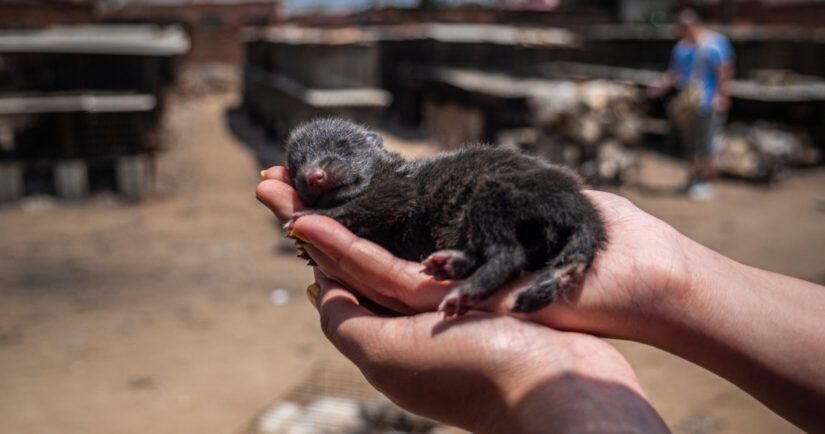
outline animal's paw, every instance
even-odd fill
[[[583,254],[576,254],[568,257],[565,262],[564,266],[560,267],[563,272],[580,277],[584,275],[585,271],[589,268],[589,266],[593,261],[592,257],[589,258]]]
[[[446,319],[458,317],[464,314],[474,306],[478,300],[475,296],[459,287],[459,288],[454,289],[444,298],[439,306],[438,310]]]
[[[314,260],[306,251],[304,247],[305,243],[300,242],[300,240],[296,240],[296,248],[298,252],[297,257],[303,259],[307,260],[307,265],[312,266],[316,266],[318,265]]]
[[[577,255],[567,259],[565,265],[555,269],[549,269],[541,273],[535,282],[518,293],[513,311],[519,313],[531,313],[539,310],[549,305],[560,295],[570,294],[582,285],[584,274],[588,267],[589,261],[584,255]]]
[[[442,250],[433,253],[422,262],[423,268],[421,272],[431,276],[436,280],[449,280],[463,277],[463,276],[470,264],[470,262],[463,252],[456,250]]]

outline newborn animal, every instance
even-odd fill
[[[598,251],[605,246],[607,239],[600,213],[583,194],[577,177],[563,169],[513,151],[488,147],[476,147],[434,157],[408,160],[384,148],[382,136],[343,119],[323,118],[305,124],[293,130],[286,144],[288,167],[293,185],[306,205],[312,208],[295,215],[320,214],[334,218],[358,236],[371,240],[401,258],[422,262],[423,272],[438,280],[455,280],[455,287],[444,299],[438,309],[447,317],[460,316],[509,281],[527,272],[537,272],[537,279],[517,294],[514,311],[523,313],[536,311],[552,302],[559,294],[578,286]]]

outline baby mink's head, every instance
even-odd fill
[[[291,133],[286,145],[288,167],[293,183],[301,198],[309,206],[315,208],[330,208],[346,202],[358,196],[368,187],[375,169],[375,165],[387,153],[382,146],[382,138],[378,134],[346,120],[335,118],[320,118],[304,124],[298,127]]]

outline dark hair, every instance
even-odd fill
[[[694,26],[692,25],[702,24],[703,21],[701,16],[698,11],[690,7],[686,7],[679,10],[677,14],[677,23],[683,26]]]

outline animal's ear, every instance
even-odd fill
[[[368,132],[366,135],[366,140],[369,145],[377,147],[381,147],[383,144],[383,140],[381,136],[377,133],[373,132]]]

